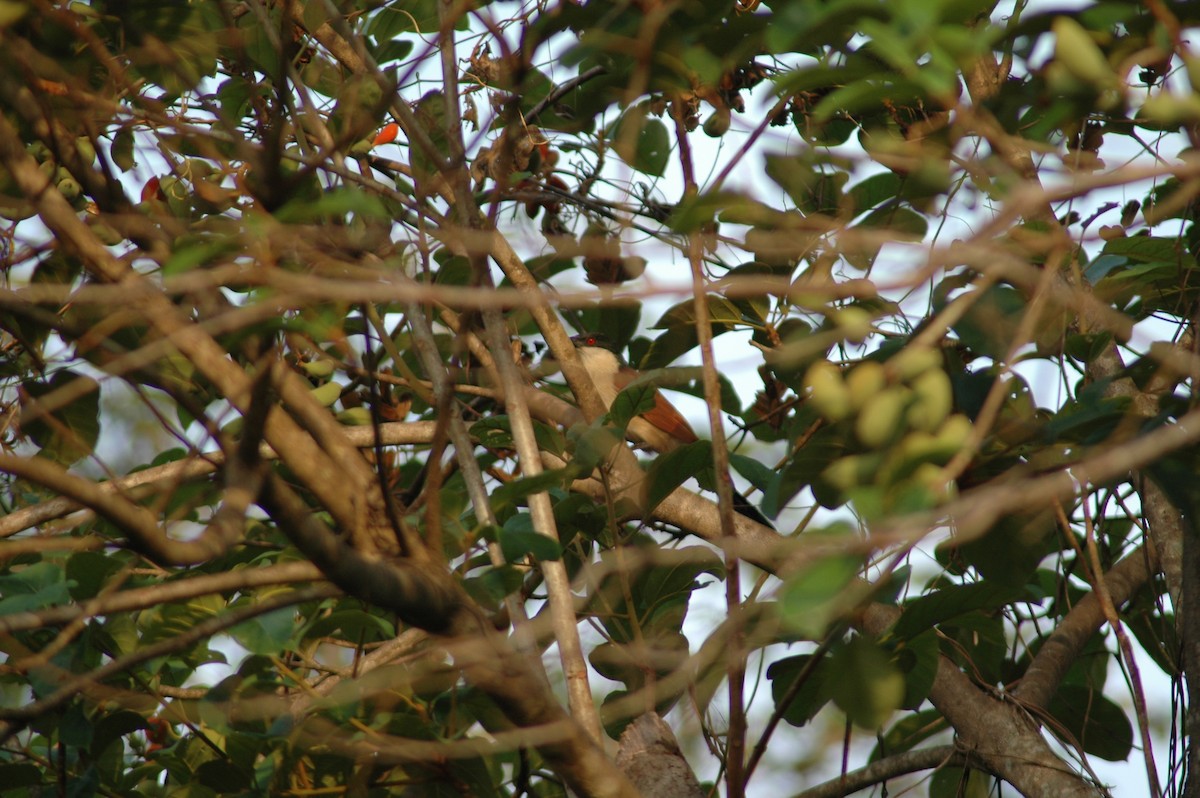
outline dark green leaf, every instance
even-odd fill
[[[562,487],[583,473],[577,462],[563,468],[548,470],[534,476],[522,477],[499,487],[492,494],[493,503],[497,509],[514,505],[527,496],[552,489]]]
[[[110,149],[110,156],[113,162],[121,171],[126,172],[134,168],[136,164],[134,157],[134,136],[131,128],[122,128],[114,137]]]
[[[16,790],[41,784],[43,771],[32,764],[23,762],[0,764],[0,783],[5,791]]]
[[[534,530],[531,516],[527,513],[517,513],[506,520],[499,534],[499,542],[506,561],[512,563],[523,561],[528,555],[540,561],[560,559],[562,552],[559,542]]]
[[[72,586],[65,578],[63,570],[58,564],[49,562],[40,562],[0,576],[0,615],[31,611],[62,604],[71,602],[70,590]]]
[[[648,470],[645,512],[651,512],[668,495],[689,479],[695,477],[703,470],[712,466],[712,446],[710,441],[700,440],[677,448],[655,458]]]
[[[78,602],[95,597],[109,578],[123,568],[122,562],[112,557],[98,552],[81,551],[73,554],[68,558],[65,569],[65,573],[71,588],[71,597]]]
[[[808,563],[789,575],[779,600],[780,614],[786,626],[809,639],[819,639],[824,635],[829,624],[848,608],[853,599],[848,590],[861,571],[862,565],[861,557],[851,554],[833,554]]]
[[[936,769],[931,778],[929,788],[929,798],[986,798],[990,796],[994,780],[992,776],[981,771],[953,766],[949,766]]]
[[[654,408],[657,388],[651,379],[639,379],[621,391],[613,401],[608,414],[610,420],[618,429],[625,430],[633,418]]]
[[[148,728],[144,716],[130,710],[123,709],[103,715],[96,720],[91,745],[91,752],[93,756],[99,756],[110,744],[124,736]]]
[[[932,687],[937,673],[940,651],[936,635],[933,630],[916,636],[895,648],[893,652],[893,659],[899,671],[903,674],[905,682],[905,691],[901,707],[907,709],[915,709],[923,703]]]
[[[90,454],[99,438],[100,430],[99,405],[99,384],[92,378],[67,370],[62,370],[53,374],[48,381],[30,380],[24,384],[24,390],[32,400],[22,410],[22,428],[41,448],[41,454],[64,464],[70,464]]]
[[[901,705],[905,696],[905,683],[904,676],[886,651],[873,642],[857,635],[844,645],[835,648],[831,655],[828,683],[831,697],[855,724],[867,729],[878,729]]]
[[[770,468],[757,459],[735,453],[730,453],[730,465],[743,477],[765,494],[769,490],[779,481],[779,472]]]
[[[944,730],[948,725],[940,712],[934,708],[905,715],[892,726],[880,739],[870,757],[872,762],[897,754],[912,750],[921,743]]]
[[[810,664],[814,656],[806,654],[778,659],[767,668],[767,677],[771,684],[771,689],[777,712],[781,712],[785,721],[794,726],[804,726],[831,700],[829,689],[830,670],[829,658],[825,657],[815,664]],[[797,686],[797,682],[803,675],[804,681]]]
[[[202,785],[219,793],[236,793],[246,789],[251,786],[251,776],[225,759],[212,759],[201,764],[196,771],[197,780]]]
[[[628,109],[620,118],[612,134],[612,146],[623,161],[635,169],[649,175],[660,177],[664,174],[670,155],[670,142],[666,126],[659,120],[648,117],[646,104],[639,104]]]
[[[78,702],[72,702],[63,713],[58,725],[59,741],[65,745],[80,748],[89,748],[93,739],[94,731],[92,722],[82,704]]]
[[[337,637],[357,643],[374,642],[389,639],[395,636],[395,629],[389,621],[365,610],[345,608],[337,610],[316,620],[302,633],[305,639],[312,639],[324,637]]]
[[[912,600],[905,605],[903,614],[892,628],[891,633],[900,640],[911,640],[924,633],[934,629],[943,622],[961,615],[981,610],[995,610],[1018,598],[1023,591],[1017,586],[984,580],[979,582],[968,584],[951,585]]]
[[[1124,710],[1099,692],[1080,685],[1065,684],[1060,686],[1050,703],[1049,711],[1082,745],[1085,752],[1109,761],[1123,761],[1129,756],[1133,745],[1133,726]]]
[[[1006,286],[992,286],[976,299],[961,319],[953,325],[953,329],[965,346],[978,355],[986,356],[1001,362],[1014,345],[1020,343],[1016,339],[1018,327],[1028,310],[1028,302],[1018,291]]]
[[[856,216],[863,212],[877,207],[894,200],[901,187],[901,180],[894,172],[886,172],[869,177],[845,190],[852,203],[852,215]]]
[[[298,631],[294,608],[286,607],[256,617],[231,628],[228,632],[241,646],[252,653],[266,655],[276,655],[281,651],[286,650]]]

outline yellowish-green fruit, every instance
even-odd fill
[[[104,223],[94,223],[89,225],[97,238],[102,243],[107,246],[116,246],[124,241],[125,237],[114,228]]]
[[[872,484],[877,473],[882,463],[882,457],[876,453],[861,454],[846,456],[835,461],[825,469],[822,475],[823,479],[839,490],[845,491],[861,485]]]
[[[729,129],[731,125],[731,112],[727,109],[719,109],[709,116],[704,123],[703,128],[706,135],[713,138],[718,138],[724,135]]]
[[[811,365],[805,376],[805,382],[809,390],[809,399],[817,410],[830,421],[837,421],[847,416],[851,409],[850,393],[838,367],[827,361],[821,360]]]
[[[329,377],[335,371],[335,364],[332,360],[320,359],[303,363],[302,367],[306,374],[313,377],[320,378]]]
[[[74,200],[80,196],[82,192],[82,188],[78,182],[72,178],[68,177],[57,182],[57,188],[66,200]]]
[[[969,418],[961,414],[956,414],[947,418],[935,435],[939,447],[957,453],[965,446],[973,430],[973,425]]]
[[[81,137],[76,140],[76,147],[82,160],[85,165],[90,165],[95,161],[96,153],[94,146],[89,138],[85,137]]]
[[[345,425],[352,426],[366,426],[372,423],[371,413],[368,407],[361,406],[346,409],[336,414],[337,421]]]
[[[1176,94],[1163,92],[1147,98],[1143,103],[1139,115],[1158,123],[1171,126],[1194,123],[1200,119],[1200,99],[1195,92],[1188,94]],[[1104,238],[1104,228],[1101,228],[1101,237],[1105,240],[1111,240],[1112,236]],[[1123,228],[1118,228],[1123,233]]]
[[[1191,54],[1187,55],[1183,55],[1182,58],[1193,92],[1200,92],[1200,57]]]
[[[911,391],[897,385],[870,398],[864,405],[855,422],[855,429],[857,437],[865,446],[873,448],[881,447],[896,437],[901,430],[905,412],[912,398]]]
[[[1119,82],[1116,74],[1090,33],[1071,17],[1059,16],[1052,21],[1051,29],[1055,36],[1055,59],[1069,73],[1082,82],[1091,84],[1101,89],[1115,87]]]
[[[859,344],[872,332],[872,315],[864,309],[856,306],[851,306],[838,310],[835,319],[839,329],[846,339]]]
[[[887,381],[885,369],[879,362],[867,360],[860,363],[848,372],[846,376],[846,386],[849,392],[851,405],[855,409],[862,409],[870,399],[877,395],[885,388]]]
[[[310,391],[312,398],[319,404],[326,407],[330,406],[340,397],[342,389],[341,385],[335,382],[329,382],[315,388]]]
[[[925,463],[917,467],[912,476],[912,481],[924,488],[937,499],[943,499],[950,495],[953,489],[953,483],[947,480],[942,468],[931,463]]]
[[[942,355],[937,349],[921,346],[911,346],[904,349],[885,362],[888,374],[901,381],[910,381],[927,371],[940,367],[942,363]]]
[[[931,431],[937,429],[948,416],[953,406],[953,391],[951,382],[947,374],[939,369],[926,370],[911,381],[911,386],[915,396],[915,402],[908,408],[907,419],[910,426],[916,430]]]

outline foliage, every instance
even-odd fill
[[[1183,720],[1145,694],[1152,673],[1184,693],[1199,623],[1182,596],[1194,590],[1197,487],[1196,347],[1200,83],[1196,4],[1096,2],[1068,15],[1040,3],[825,0],[626,2],[150,2],[0,1],[0,214],[6,285],[0,293],[0,501],[0,792],[32,796],[66,785],[69,795],[624,795],[634,788],[591,735],[619,736],[639,714],[666,713],[694,769],[733,796],[767,789],[772,751],[812,783],[836,775],[844,739],[856,788],[930,769],[928,795],[984,794],[1000,780],[1024,794],[1101,795],[1091,765],[1107,759],[1148,793],[1196,794],[1200,762]],[[654,403],[653,385],[701,398],[719,424],[713,439],[634,462],[622,433]],[[604,412],[565,335],[602,332],[648,373]],[[733,514],[724,484],[732,472],[781,532]]]

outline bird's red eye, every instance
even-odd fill
[[[593,346],[597,344],[597,339],[594,337],[587,337],[586,342],[589,346]]]

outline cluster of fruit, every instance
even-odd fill
[[[48,146],[39,140],[26,146],[26,152],[38,161],[40,169],[63,196],[78,211],[82,211],[88,203],[82,187],[70,171],[60,164]],[[33,215],[33,206],[24,196],[7,170],[0,169],[0,217],[15,221],[23,220]],[[90,165],[94,162],[96,155],[92,142],[85,136],[76,140],[76,147],[83,164]]]
[[[810,403],[829,423],[850,425],[859,450],[835,460],[824,471],[821,478],[840,493],[859,498],[865,488],[881,499],[880,510],[915,509],[947,497],[950,487],[944,468],[965,445],[972,431],[972,423],[965,415],[953,413],[953,386],[943,367],[941,352],[926,348],[906,348],[886,361],[865,359],[846,371],[824,359],[811,366],[804,377]]]

